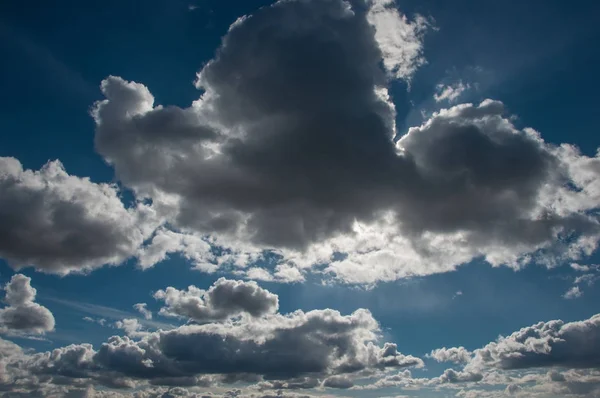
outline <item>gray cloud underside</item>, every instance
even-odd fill
[[[478,388],[486,388],[491,397],[507,394],[542,397],[566,394],[575,397],[594,397],[600,390],[600,314],[581,321],[565,323],[559,320],[538,323],[521,329],[471,352],[462,347],[435,349],[425,356],[438,362],[456,362],[456,366],[433,378],[414,377],[408,368],[420,369],[426,365],[420,358],[400,353],[394,343],[378,344],[381,332],[378,323],[368,310],[360,309],[347,316],[330,309],[292,312],[284,315],[277,312],[278,296],[252,282],[220,279],[205,291],[192,286],[187,291],[173,290],[169,298],[158,295],[174,314],[195,322],[196,311],[185,312],[183,302],[192,298],[201,298],[203,324],[189,324],[169,330],[144,331],[136,319],[125,319],[116,325],[126,332],[126,336],[112,336],[96,350],[91,344],[75,344],[40,353],[26,352],[14,343],[0,339],[0,390],[17,396],[21,393],[43,396],[52,390],[63,388],[81,392],[99,385],[122,394],[188,392],[184,387],[222,391],[239,384],[252,396],[268,396],[270,392],[301,389],[372,390],[395,388],[443,392],[465,387],[465,396],[477,396]],[[5,301],[9,308],[20,308],[34,303],[36,292],[27,276],[16,274],[5,288]]]
[[[599,315],[577,322],[548,321],[527,327],[476,350],[468,363],[459,369],[447,369],[440,376],[428,379],[413,377],[407,367],[423,367],[423,362],[417,358],[399,354],[394,344],[386,343],[382,348],[369,343],[378,324],[365,309],[344,317],[333,310],[317,310],[306,313],[296,312],[285,316],[268,314],[258,322],[185,326],[166,332],[147,333],[137,340],[115,336],[97,350],[87,344],[73,345],[45,353],[25,353],[16,345],[0,339],[0,365],[5,370],[0,386],[3,391],[29,391],[31,387],[90,389],[94,384],[120,390],[122,396],[156,392],[195,395],[186,388],[223,391],[239,382],[247,385],[234,396],[281,396],[283,390],[340,389],[364,390],[393,388],[437,394],[461,391],[457,397],[543,397],[569,396],[574,398],[595,397],[600,391],[600,368],[597,351]],[[207,393],[206,396],[229,396],[231,392]],[[442,351],[448,353],[463,351],[450,349]],[[135,387],[138,393],[126,392]]]

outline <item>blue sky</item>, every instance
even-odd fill
[[[597,75],[600,6],[594,2],[533,1],[481,2],[462,0],[450,3],[410,0],[154,1],[130,1],[29,3],[5,2],[0,8],[0,282],[5,291],[0,317],[0,396],[96,396],[100,397],[245,396],[597,397],[600,392],[599,266],[600,148]],[[468,352],[458,361],[433,350],[454,347]],[[133,307],[145,302],[151,317]],[[398,345],[391,355],[387,343]]]

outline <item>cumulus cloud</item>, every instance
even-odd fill
[[[2,157],[0,161],[0,256],[16,269],[32,265],[44,272],[62,274],[86,271],[107,264],[119,264],[134,253],[143,240],[142,222],[146,216],[150,216],[148,209],[141,205],[138,209],[126,209],[120,199],[117,187],[107,184],[95,184],[88,179],[69,175],[59,161],[49,162],[38,171],[24,170],[18,159]]]
[[[119,329],[125,330],[126,335],[129,336],[135,337],[143,335],[144,332],[141,331],[143,327],[136,318],[127,318],[116,322],[114,326]]]
[[[423,364],[418,358],[403,355],[388,346],[381,348],[372,343],[378,325],[367,310],[360,310],[346,317],[333,310],[316,310],[305,313],[300,311],[285,316],[273,315],[254,322],[195,325],[185,325],[173,330],[150,333],[137,342],[127,337],[113,337],[98,350],[94,357],[94,364],[119,372],[125,376],[150,378],[159,377],[184,377],[202,373],[215,374],[259,374],[271,379],[286,379],[308,374],[339,374],[355,372],[368,368],[408,367]]]
[[[479,373],[474,372],[462,371],[457,371],[453,369],[447,369],[434,381],[438,382],[442,384],[447,383],[454,383],[477,382],[483,380],[483,375]]]
[[[276,312],[279,306],[278,297],[267,290],[262,288],[255,281],[237,281],[220,278],[206,291],[190,285],[186,291],[179,290],[172,287],[157,291],[154,295],[156,299],[164,301],[166,306],[160,309],[160,314],[170,316],[183,317],[198,322],[204,322],[227,319],[240,314],[247,314],[253,317],[259,317]]]
[[[290,1],[264,8],[231,28],[216,56],[199,72],[197,85],[205,91],[201,99],[188,109],[154,106],[154,98],[145,86],[113,77],[102,82],[102,90],[107,99],[98,103],[93,113],[97,124],[96,148],[115,167],[118,177],[142,195],[159,196],[166,208],[175,201],[172,210],[180,227],[202,232],[238,236],[255,243],[278,247],[302,248],[333,233],[349,230],[356,216],[371,220],[373,211],[367,192],[373,183],[367,167],[383,166],[394,152],[388,127],[393,123],[390,105],[376,93],[375,88],[385,84],[385,77],[379,66],[380,52],[364,12],[349,9],[348,3],[341,1]],[[280,34],[263,36],[264,30],[276,30]],[[230,75],[240,76],[231,81]],[[166,177],[179,174],[177,179]],[[315,151],[316,141],[321,149]]]
[[[167,331],[143,332],[137,319],[125,319],[115,325],[126,332],[126,336],[112,336],[96,350],[91,344],[75,344],[40,353],[26,353],[7,342],[6,355],[0,354],[0,361],[7,370],[4,390],[23,388],[24,380],[30,380],[32,384],[44,382],[58,385],[84,387],[88,385],[101,385],[118,389],[141,387],[145,384],[173,386],[209,386],[239,382],[250,383],[258,382],[255,387],[261,391],[275,391],[285,389],[314,388],[320,385],[331,388],[351,388],[356,375],[381,373],[390,370],[425,366],[421,359],[400,353],[394,343],[378,344],[380,333],[379,325],[368,310],[360,309],[347,316],[330,309],[282,314],[263,311],[263,307],[250,303],[246,310],[263,314],[261,318],[245,317],[223,322],[184,325]],[[251,294],[264,295],[265,291],[256,290],[253,282],[219,280],[211,289],[215,287],[207,300],[218,308],[238,308],[238,300],[242,297],[252,300]],[[276,308],[276,301],[270,301],[271,308]]]
[[[11,362],[17,358],[19,358],[23,355],[23,351],[20,346],[10,341],[5,340],[0,337],[0,388],[4,383],[9,383],[11,379],[8,374],[7,364]]]
[[[13,334],[43,334],[54,329],[55,321],[53,314],[46,307],[34,302],[37,293],[36,289],[31,286],[31,278],[21,274],[15,274],[8,283],[4,287],[5,295],[4,300],[6,306],[0,309],[0,333]]]
[[[485,367],[493,367],[501,369],[517,369],[536,368],[559,367],[581,369],[598,369],[600,365],[600,313],[582,321],[566,323],[560,320],[541,322],[531,326],[523,328],[506,337],[502,337],[480,349],[474,351],[474,356],[471,362],[467,365],[467,369],[473,369]]]
[[[326,387],[340,389],[347,389],[353,386],[354,385],[353,381],[349,378],[345,376],[331,376],[323,381],[323,386]]]
[[[86,316],[82,318],[86,322],[99,324],[101,326],[106,326],[107,322],[107,320],[103,318],[95,318],[87,316]]]
[[[119,263],[134,255],[143,269],[180,252],[198,269],[210,273],[229,266],[245,278],[281,282],[298,282],[317,265],[319,274],[349,283],[369,283],[449,271],[480,256],[493,265],[505,264],[517,269],[532,261],[552,266],[582,258],[596,250],[600,232],[595,210],[600,202],[600,155],[584,156],[573,145],[549,145],[533,130],[516,128],[501,102],[486,100],[479,104],[463,104],[439,111],[396,141],[396,110],[387,89],[391,78],[409,79],[422,62],[422,38],[427,22],[417,15],[411,23],[389,0],[349,1],[279,1],[233,23],[214,57],[198,72],[196,86],[203,91],[199,99],[187,108],[158,105],[147,86],[110,75],[100,86],[105,98],[93,105],[96,150],[115,168],[117,178],[134,192],[140,203],[129,209],[122,204],[115,187],[68,175],[58,162],[51,162],[39,171],[24,170],[16,159],[4,158],[0,164],[0,236],[0,254],[16,268],[32,264],[43,271],[63,274]],[[268,258],[278,259],[269,270],[257,264]]]
[[[302,282],[306,279],[303,274],[299,269],[288,264],[278,264],[273,272],[270,272],[264,268],[254,267],[249,268],[245,271],[245,275],[248,279],[259,280],[270,282],[291,283]]]
[[[554,146],[546,143],[535,130],[515,128],[501,101],[486,100],[480,104],[462,104],[436,113],[421,126],[413,127],[395,144],[395,109],[386,90],[388,79],[379,62],[396,58],[387,69],[405,76],[419,58],[421,22],[410,23],[385,0],[364,3],[333,1],[284,1],[264,8],[232,25],[216,55],[198,74],[197,85],[204,94],[188,108],[156,105],[150,90],[141,84],[110,76],[100,86],[106,99],[95,104],[96,148],[115,169],[118,177],[140,197],[149,197],[170,228],[162,228],[138,253],[143,268],[165,259],[169,253],[180,252],[202,271],[213,272],[227,264],[242,268],[247,278],[285,282],[299,280],[314,265],[329,264],[324,272],[348,283],[369,283],[451,270],[478,256],[494,265],[507,264],[517,269],[531,260],[551,265],[583,257],[596,249],[600,231],[594,210],[600,201],[599,157],[586,157],[569,145]],[[274,253],[283,268],[274,273],[253,264]],[[411,54],[388,56],[396,46]],[[403,43],[381,37],[393,31]],[[400,22],[406,26],[400,30],[391,29]]]
[[[433,350],[427,357],[431,358],[438,362],[453,362],[459,364],[468,362],[471,358],[471,354],[468,350],[461,346],[462,347],[455,347],[447,348],[445,347]]]
[[[394,344],[377,345],[378,325],[367,310],[359,310],[349,315],[329,310],[297,311],[286,315],[271,314],[263,318],[247,318],[232,322],[182,326],[173,330],[141,333],[136,336],[113,336],[96,351],[90,344],[76,344],[41,353],[27,353],[15,344],[0,339],[0,367],[5,370],[0,379],[0,386],[6,391],[32,392],[32,387],[55,391],[61,388],[90,389],[96,384],[121,390],[135,388],[139,397],[160,396],[168,391],[173,394],[195,394],[181,386],[209,388],[223,393],[205,396],[274,397],[298,394],[283,394],[283,390],[323,388],[361,390],[396,388],[414,391],[419,390],[428,396],[446,396],[451,392],[460,397],[499,397],[509,395],[528,397],[569,396],[575,398],[594,397],[600,390],[600,372],[597,349],[598,315],[584,321],[567,323],[559,321],[542,322],[499,339],[474,352],[463,369],[447,369],[439,376],[430,378],[414,377],[407,367],[424,367],[420,359],[400,354]],[[455,357],[459,349],[446,348],[436,352],[441,358]],[[239,382],[246,384],[245,388],[226,391],[227,386]]]

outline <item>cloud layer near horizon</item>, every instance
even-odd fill
[[[287,314],[277,313],[278,296],[250,282],[221,279],[206,290],[191,286],[187,293],[167,286],[162,292],[171,292],[171,299],[166,301],[168,312],[193,322],[168,330],[147,331],[134,319],[124,319],[116,324],[126,334],[113,336],[96,348],[89,344],[73,344],[45,352],[26,351],[12,342],[0,339],[0,391],[10,392],[11,396],[88,396],[103,396],[94,387],[113,397],[157,397],[180,396],[246,397],[295,396],[291,390],[312,390],[321,395],[337,390],[384,391],[389,388],[419,391],[435,396],[451,393],[459,397],[500,397],[509,396],[534,397],[570,396],[574,398],[593,397],[600,392],[600,375],[599,348],[600,314],[575,322],[551,321],[538,323],[521,329],[471,352],[463,347],[440,348],[420,357],[400,353],[396,343],[384,342],[379,324],[368,310],[360,308],[347,316],[329,308],[304,312],[299,310]],[[15,307],[32,304],[35,294],[28,277],[17,274],[7,287],[6,302]],[[455,363],[436,377],[418,377],[426,364],[425,360]],[[202,304],[181,294],[204,291]],[[165,296],[159,293],[156,299],[163,301]]]
[[[144,331],[136,320],[125,319],[117,323],[117,327],[125,331],[125,336],[112,336],[96,350],[89,344],[75,344],[40,353],[24,353],[17,350],[14,355],[0,356],[5,374],[0,387],[17,390],[28,386],[40,386],[44,383],[70,385],[102,385],[112,388],[134,388],[137,384],[170,385],[198,385],[233,384],[240,382],[264,383],[260,388],[265,389],[298,388],[300,382],[307,386],[316,386],[327,380],[330,387],[340,388],[343,375],[370,374],[387,370],[424,366],[421,359],[400,353],[394,343],[379,344],[380,336],[379,324],[367,309],[359,309],[348,315],[329,309],[295,312],[283,314],[277,312],[278,296],[251,282],[220,279],[202,295],[191,294],[202,291],[192,285],[186,294],[169,286],[155,295],[158,300],[164,300],[167,306],[160,313],[168,316],[175,315],[200,324],[187,324],[170,330]],[[9,287],[8,302],[17,307],[32,300],[31,290],[16,289],[15,285],[28,286],[29,278],[17,275]]]

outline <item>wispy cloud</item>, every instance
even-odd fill
[[[92,315],[105,319],[120,320],[128,318],[136,318],[143,326],[158,329],[171,329],[175,327],[173,324],[152,320],[148,320],[138,316],[139,314],[110,307],[96,304],[67,300],[50,296],[46,296],[43,298],[57,304],[62,305],[83,314]]]

